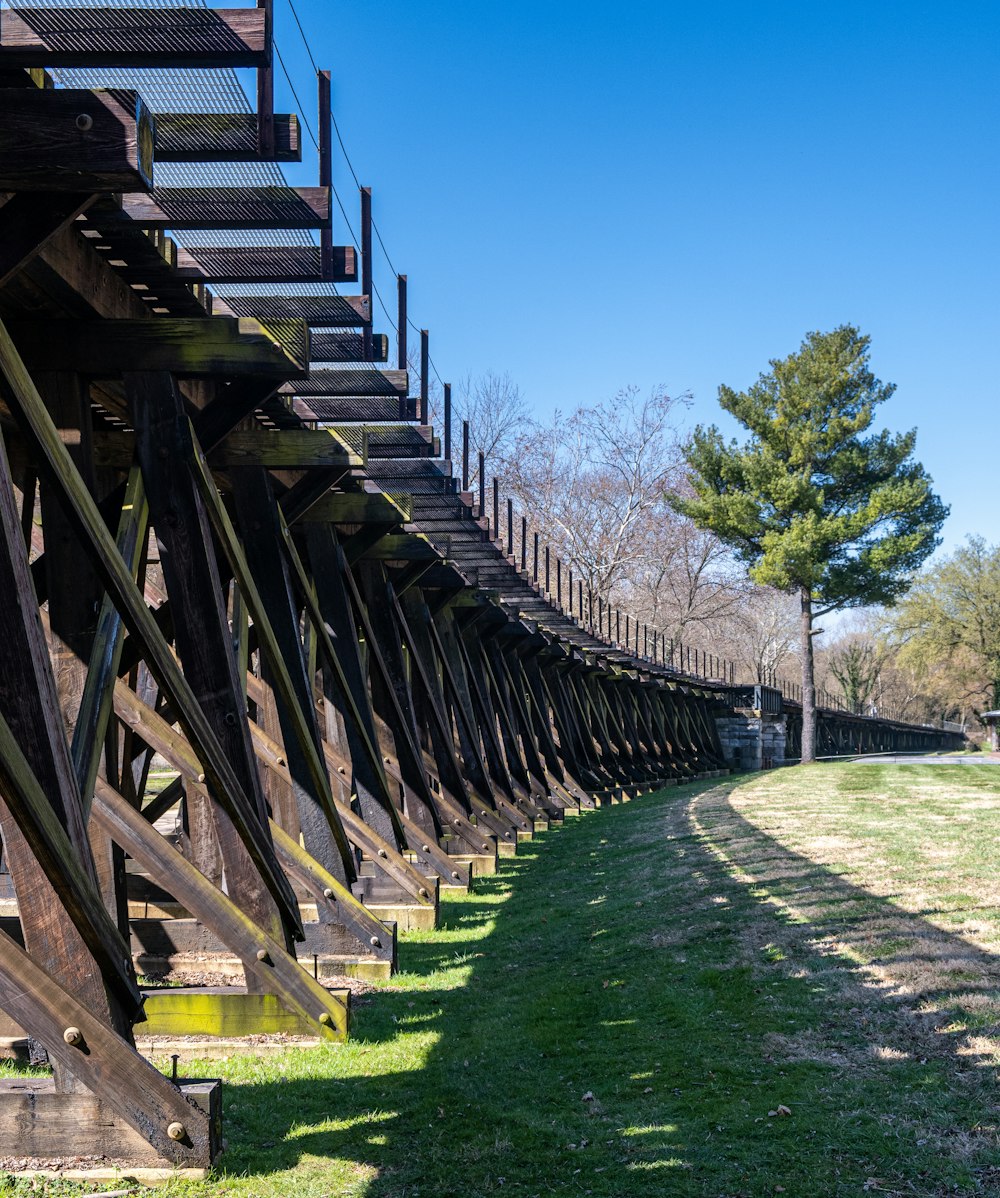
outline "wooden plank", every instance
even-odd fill
[[[4,121],[0,122],[0,189],[14,191],[67,191],[75,193],[147,192],[153,183],[153,127],[151,114],[135,92],[113,95],[104,91],[24,88],[3,90]],[[20,19],[11,9],[0,10],[0,26],[6,35],[7,21]],[[7,47],[0,44],[0,62],[6,56]]]
[[[155,161],[160,162],[210,162],[253,161],[300,162],[302,157],[299,121],[295,114],[275,114],[273,118],[273,152],[264,156],[259,143],[257,113],[167,113],[157,112],[155,123]]]
[[[264,67],[270,65],[271,47],[265,9],[163,8],[36,7],[0,10],[0,66],[53,67],[90,66],[184,68],[219,68]]]
[[[192,915],[211,930],[240,958],[247,973],[253,975],[262,991],[274,994],[284,1005],[316,1025],[317,1033],[333,1040],[346,1031],[347,1013],[343,1004],[337,1001],[285,950],[285,946],[256,924],[232,898],[215,887],[104,780],[97,778],[93,817],[106,833],[145,869],[155,883],[174,897]]]
[[[187,1100],[182,1092],[87,1008],[73,992],[64,988],[7,935],[0,931],[0,990],[4,997],[4,1006],[13,1019],[45,1044],[52,1059],[75,1076],[131,1126],[166,1159],[180,1166],[210,1166],[221,1145],[217,1122]],[[3,1136],[4,1145],[24,1144],[17,1132]],[[97,1129],[89,1128],[91,1138]]]
[[[126,320],[12,322],[7,328],[28,369],[66,370],[97,377],[115,377],[127,371],[169,371],[180,377],[229,376],[248,375],[277,379],[305,375],[308,371],[308,333],[304,321],[291,319],[265,324],[252,319],[218,316],[202,319],[173,318]]]
[[[135,223],[144,228],[161,227],[182,230],[322,229],[330,222],[330,189],[319,187],[294,188],[285,186],[229,187],[207,187],[156,187],[148,194],[124,195],[120,204],[100,204],[90,213],[94,224],[103,228],[119,223]]]

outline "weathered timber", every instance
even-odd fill
[[[299,120],[295,114],[274,114],[272,122],[273,144],[269,151],[262,150],[259,137],[258,116],[254,113],[168,113],[158,112],[155,121],[155,160],[159,162],[216,162],[272,160],[278,162],[301,162],[301,146]]]
[[[45,244],[75,221],[76,217],[88,207],[95,197],[88,193],[68,192],[42,196],[34,193],[14,194],[0,208],[0,287],[17,274],[39,253]]]
[[[260,9],[72,7],[9,8],[0,11],[0,67],[110,66],[114,67],[227,68],[268,66],[271,54],[269,9]]]
[[[131,1126],[166,1160],[182,1166],[210,1166],[222,1143],[217,1121],[187,1100],[184,1094],[80,1001],[74,992],[64,988],[5,933],[0,932],[0,989],[4,997],[4,1007],[16,1022],[44,1042],[52,1059],[82,1082]],[[0,1120],[11,1119],[9,1102],[18,1103],[9,1093],[0,1095]],[[23,1150],[26,1138],[16,1135],[2,1140]],[[169,1134],[174,1125],[179,1125],[179,1132]]]
[[[137,454],[145,482],[151,521],[162,545],[161,560],[168,593],[175,611],[174,635],[184,674],[239,781],[239,793],[246,796],[245,818],[256,841],[267,844],[266,806],[243,712],[241,686],[237,674],[204,495],[192,470],[195,448],[189,420],[171,374],[143,372],[126,374],[125,379],[136,436]],[[277,907],[229,816],[221,806],[213,805],[211,811],[225,866],[229,894],[276,940],[286,935]],[[297,914],[287,933],[298,925]]]
[[[275,318],[302,318],[312,327],[337,328],[355,328],[372,324],[370,296],[331,296],[299,295],[227,295],[222,302],[236,315],[251,316],[264,321]]]
[[[331,370],[315,369],[311,371],[308,378],[296,383],[289,383],[282,387],[281,393],[309,398],[353,396],[405,396],[408,389],[408,372],[395,370],[359,369],[344,369]]]
[[[121,222],[131,222],[145,228],[164,227],[177,230],[320,229],[328,225],[330,220],[330,189],[318,187],[298,188],[275,186],[252,187],[156,187],[148,194],[124,195],[120,205],[102,202],[91,211],[91,219],[98,227],[105,228]]]
[[[29,369],[64,370],[101,378],[114,377],[128,371],[168,371],[180,377],[252,375],[278,379],[307,375],[309,363],[309,339],[305,323],[299,320],[273,321],[266,325],[250,318],[214,317],[203,319],[56,321],[12,323],[7,328],[26,365]]]
[[[129,107],[124,106],[121,98],[99,90],[18,88],[0,90],[0,106],[5,118],[0,124],[0,190],[35,192],[67,191],[75,193],[147,192],[153,182],[153,127],[151,114],[136,93],[128,93]],[[0,27],[6,40],[7,20],[20,18],[9,9],[0,10]],[[0,43],[0,64],[9,50]]]
[[[412,519],[412,502],[409,496],[400,493],[330,492],[316,502],[300,519],[309,523],[356,524],[403,525]]]
[[[312,336],[312,357],[315,362],[357,362],[361,360],[363,341],[361,334],[316,332]],[[372,362],[382,363],[388,360],[388,337],[384,334],[372,334]]]
[[[173,895],[195,918],[212,929],[239,958],[248,974],[254,976],[260,991],[273,993],[284,1005],[315,1024],[317,1033],[332,1038],[346,1030],[347,1012],[286,950],[284,944],[271,937],[228,896],[215,887],[110,786],[98,778],[92,814],[105,831],[149,873],[155,883]]]
[[[57,1092],[50,1077],[13,1077],[0,1081],[0,1144],[16,1145],[19,1155],[59,1164],[69,1171],[82,1159],[94,1158],[128,1162],[127,1175],[136,1181],[199,1180],[206,1176],[213,1157],[222,1149],[221,1083],[211,1080],[176,1083],[186,1127],[195,1120],[207,1127],[208,1150],[195,1146],[188,1152],[165,1156],[147,1138],[145,1129],[137,1130],[113,1105],[86,1091],[69,1094]],[[122,1175],[117,1168],[107,1171],[117,1179]],[[143,1068],[149,1068],[147,1062],[137,1057]]]
[[[357,278],[356,254],[353,247],[330,245],[327,255],[321,255],[320,248],[315,246],[199,246],[178,250],[175,265],[175,276],[182,280],[215,283],[233,283],[288,284],[322,282],[337,283],[355,282]]]

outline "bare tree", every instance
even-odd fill
[[[477,376],[467,375],[458,386],[453,402],[453,453],[461,453],[461,421],[468,421],[470,432],[470,485],[475,485],[478,479],[478,453],[484,453],[486,474],[506,482],[510,473],[512,461],[522,447],[531,440],[534,427],[526,401],[517,384],[507,372],[499,373],[488,370]]]

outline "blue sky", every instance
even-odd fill
[[[883,415],[890,428],[919,427],[918,453],[953,512],[945,529],[946,549],[975,531],[996,542],[993,485],[1000,446],[996,396],[1000,375],[998,169],[1000,6],[983,3],[628,3],[389,1],[348,4],[295,0],[316,61],[333,72],[333,106],[359,178],[373,189],[373,211],[395,266],[409,275],[411,316],[431,331],[431,354],[444,379],[456,382],[469,372],[509,371],[539,414],[606,398],[627,384],[692,392],[691,423],[718,420],[717,385],[747,386],[773,357],[794,351],[806,332],[851,321],[870,334],[875,372],[899,386]],[[276,0],[276,40],[314,124],[311,71],[285,0]],[[347,166],[338,155],[334,178],[353,218],[357,207]],[[395,293],[392,273],[380,257],[375,278],[391,312]]]

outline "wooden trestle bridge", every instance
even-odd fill
[[[548,823],[612,799],[727,769],[716,717],[765,700],[724,679],[697,678],[561,609],[451,468],[450,412],[440,439],[428,422],[427,342],[416,396],[406,372],[405,278],[400,280],[399,368],[387,368],[388,338],[373,331],[370,193],[362,190],[360,247],[332,244],[329,76],[320,72],[318,186],[291,188],[275,164],[300,158],[298,118],[272,112],[272,8],[46,6],[15,0],[0,16],[0,761],[0,1037],[27,1039],[53,1063],[52,1077],[0,1081],[0,1155],[109,1157],[147,1166],[207,1168],[221,1147],[219,1083],[167,1079],[135,1050],[137,1031],[304,1030],[334,1039],[348,1032],[347,994],[323,986],[323,977],[394,968],[396,927],[434,927],[441,889],[463,886]],[[948,748],[949,733],[826,712],[822,723],[834,751]],[[203,988],[144,992],[136,977],[198,974]],[[256,109],[240,104],[235,69],[257,70]],[[244,976],[245,988],[204,988],[204,974]],[[164,786],[148,785],[154,757]]]

